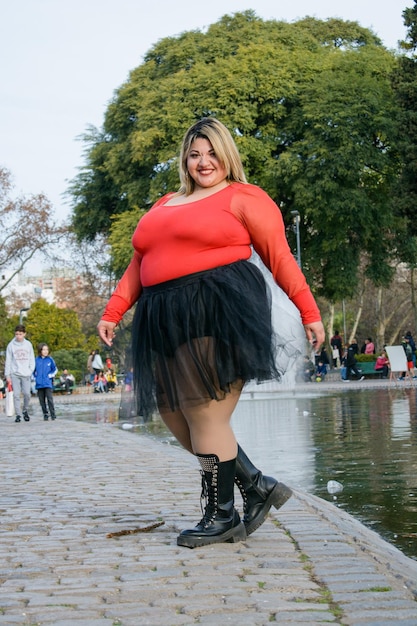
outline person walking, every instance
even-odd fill
[[[408,377],[409,379],[414,378],[414,370],[413,355],[413,351],[410,342],[409,336],[405,335],[402,339],[401,344],[403,347],[406,356],[407,364],[407,370],[401,373],[398,380],[403,380]]]
[[[12,386],[15,412],[16,413],[15,422],[21,422],[22,415],[25,422],[30,420],[29,412],[29,407],[31,395],[31,377],[35,368],[35,359],[33,347],[30,341],[26,339],[26,329],[24,325],[20,324],[15,327],[15,337],[9,343],[6,349],[5,370],[5,375],[7,383]],[[23,397],[23,413],[21,405],[21,394]]]
[[[250,259],[253,247],[278,283],[299,310],[307,339],[319,348],[325,338],[319,310],[308,285],[287,243],[282,215],[277,205],[262,189],[247,182],[235,142],[226,127],[215,118],[203,118],[191,126],[184,136],[179,161],[181,186],[178,191],[162,196],[141,219],[133,236],[134,255],[110,299],[98,324],[98,333],[104,343],[111,347],[116,326],[131,307],[137,302],[132,328],[132,353],[134,360],[134,386],[140,415],[150,416],[157,408],[164,422],[182,446],[197,457],[201,467],[206,503],[202,519],[194,528],[183,530],[177,538],[177,545],[191,548],[214,543],[243,541],[263,523],[272,505],[278,508],[291,496],[291,490],[274,478],[263,475],[237,443],[230,421],[245,382],[278,379],[284,370],[274,359],[280,348],[289,350],[291,342],[276,335],[271,323],[271,300],[262,271]],[[243,522],[234,506],[234,483],[243,495]]]
[[[38,355],[35,360],[35,369],[34,373],[35,381],[35,387],[37,391],[39,401],[43,414],[44,421],[48,421],[50,415],[52,421],[56,419],[53,395],[53,386],[54,378],[58,371],[54,360],[49,353],[49,347],[45,342],[38,345]]]
[[[414,339],[410,330],[408,330],[405,335],[406,338],[408,338],[409,344],[411,346],[412,352],[413,368],[417,367],[416,366],[416,345]]]
[[[357,343],[352,343],[348,346],[344,360],[344,364],[346,368],[346,378],[343,378],[343,380],[349,380],[350,373],[354,375],[357,381],[361,381],[364,380],[364,377],[359,370],[355,356],[357,353]]]

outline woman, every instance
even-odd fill
[[[53,382],[58,370],[53,358],[49,354],[49,347],[45,342],[38,345],[38,355],[35,360],[35,369],[34,373],[35,381],[35,385],[45,422],[49,419],[49,413],[51,417],[51,420],[55,420],[56,416],[53,397]]]
[[[91,364],[91,366],[97,377],[104,369],[104,367],[102,359],[98,351],[93,351],[93,356]]]
[[[181,531],[176,544],[191,548],[212,543],[242,541],[263,523],[271,506],[280,507],[291,494],[291,490],[273,478],[264,476],[250,461],[236,441],[230,421],[244,385],[249,380],[263,381],[279,377],[271,320],[270,300],[262,273],[249,259],[253,247],[271,271],[276,281],[300,310],[307,338],[311,341],[316,337],[318,348],[324,341],[324,331],[319,311],[309,288],[287,244],[281,212],[270,197],[258,187],[247,183],[238,151],[229,131],[215,118],[203,118],[185,133],[180,156],[180,189],[159,199],[140,221],[132,239],[135,251],[131,262],[108,303],[97,328],[101,339],[111,347],[115,327],[137,300],[133,329],[134,381],[140,414],[147,416],[158,408],[164,422],[184,448],[197,456],[202,469],[206,507],[202,518],[195,528]],[[241,491],[244,503],[243,523],[234,507],[234,481]]]
[[[107,383],[108,391],[112,392],[115,391],[115,388],[117,384],[117,377],[115,373],[112,368],[109,368],[106,372],[105,376]]]
[[[388,377],[389,369],[389,360],[388,358],[385,350],[382,350],[382,351],[378,357],[377,357],[374,368],[375,370],[376,371],[381,373],[382,378],[386,378]]]
[[[375,354],[375,346],[373,342],[371,337],[369,337],[365,339],[364,346],[364,354]]]
[[[99,371],[99,373],[95,375],[93,384],[95,392],[100,393],[108,392],[107,381],[103,371]]]
[[[95,350],[92,350],[89,354],[87,361],[87,368],[86,383],[92,385],[94,380],[95,372],[92,366],[92,364],[95,354]]]

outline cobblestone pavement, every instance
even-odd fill
[[[196,460],[182,450],[110,424],[93,424],[65,419],[45,423],[35,415],[30,422],[17,424],[0,412],[1,447],[0,548],[0,625],[109,626],[245,625],[256,626],[277,622],[284,625],[362,624],[368,626],[417,625],[417,562],[404,556],[401,552],[332,504],[298,491],[279,511],[273,512],[263,526],[243,543],[209,546],[192,550],[176,547],[177,532],[196,523],[201,516],[199,504],[200,479]],[[108,533],[145,527],[160,521],[165,523],[150,532],[107,538]]]

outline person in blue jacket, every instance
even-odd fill
[[[58,371],[55,363],[53,359],[49,354],[49,347],[45,342],[38,345],[38,355],[35,360],[35,369],[34,373],[35,379],[35,386],[37,390],[39,401],[43,412],[44,420],[47,421],[50,415],[52,420],[56,420],[56,416],[53,397],[53,384],[54,378]],[[47,404],[49,408],[49,415],[48,412]]]

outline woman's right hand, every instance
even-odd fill
[[[98,332],[99,336],[104,343],[110,347],[112,346],[112,342],[115,335],[114,330],[117,325],[113,322],[106,321],[101,319],[97,327]]]

